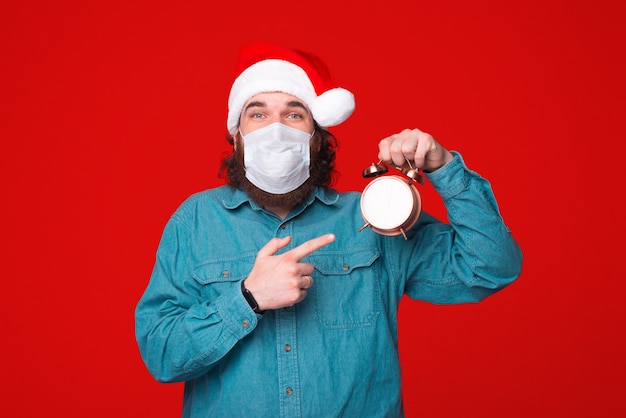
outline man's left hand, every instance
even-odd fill
[[[407,159],[413,167],[428,172],[434,171],[441,167],[453,159],[453,155],[438,142],[429,134],[416,129],[406,129],[401,132],[382,139],[379,143],[379,152],[378,157],[386,163],[399,167],[407,167]]]

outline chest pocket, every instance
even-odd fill
[[[372,326],[380,314],[381,306],[380,297],[379,274],[380,266],[376,261],[379,257],[378,251],[374,249],[356,249],[339,253],[326,253],[319,251],[309,257],[307,261],[314,265],[314,285],[308,291],[315,301],[316,320],[324,327],[334,329],[346,329]]]
[[[253,266],[255,259],[255,255],[249,256],[240,256],[236,257],[205,261],[197,265],[193,271],[192,275],[199,287],[199,291],[202,297],[210,299],[217,297],[227,288],[242,280],[248,276]]]

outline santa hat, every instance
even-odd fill
[[[305,52],[265,43],[255,43],[241,49],[236,71],[237,76],[231,88],[228,103],[228,116],[227,123],[228,131],[233,135],[238,125],[244,104],[252,97],[257,94],[271,92],[280,92],[290,94],[302,100],[309,108],[315,121],[321,126],[325,128],[340,124],[350,116],[355,108],[354,95],[349,91],[334,85],[327,67],[319,58]]]

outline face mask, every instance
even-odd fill
[[[301,185],[309,178],[310,156],[310,146],[309,141],[312,135],[294,128],[289,127],[281,123],[274,123],[252,132],[242,137],[244,146],[244,163],[246,171],[246,178],[256,186],[267,192],[275,194],[283,194],[293,191]]]

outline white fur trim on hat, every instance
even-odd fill
[[[256,63],[247,68],[238,76],[232,86],[228,102],[228,109],[227,127],[230,134],[234,134],[239,124],[241,113],[246,102],[256,94],[271,92],[280,92],[290,94],[300,99],[308,106],[315,121],[322,127],[328,127],[338,125],[347,119],[355,109],[355,101],[352,93],[342,88],[333,88],[324,92],[318,96],[313,85],[306,72],[300,67],[288,61],[277,59],[268,59]]]

